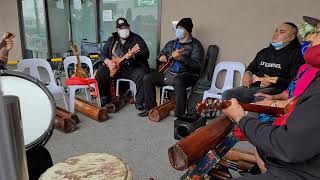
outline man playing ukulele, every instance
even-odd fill
[[[114,32],[111,37],[108,38],[101,51],[101,61],[103,61],[103,65],[99,67],[96,76],[97,82],[98,80],[99,91],[101,98],[101,105],[103,106],[108,103],[111,99],[110,90],[110,80],[113,75],[114,74],[114,78],[124,78],[132,80],[136,83],[137,92],[136,95],[136,108],[139,110],[143,110],[143,100],[144,102],[143,93],[142,82],[144,75],[149,72],[149,68],[148,61],[150,53],[146,44],[142,37],[130,31],[130,26],[127,21],[127,20],[123,18],[118,18],[116,24],[117,32]],[[121,60],[121,64],[117,65],[116,60]],[[119,68],[118,72],[113,73],[115,68]]]

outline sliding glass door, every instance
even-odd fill
[[[159,33],[160,29],[159,25],[160,23],[159,10],[160,2],[157,0],[100,0],[100,26],[99,31],[101,36],[101,40],[106,40],[110,36],[112,32],[116,31],[115,24],[116,19],[120,17],[126,18],[131,26],[131,30],[136,33],[143,37],[147,44],[151,54],[149,61],[150,67],[156,69],[156,63],[155,58],[156,58],[159,46]]]
[[[45,14],[45,8],[44,3],[43,1],[35,0],[23,0],[22,2],[21,0],[22,14],[22,19],[21,19],[24,32],[23,41],[24,39],[24,58],[31,58],[35,57],[40,58],[47,58],[48,56],[48,43]]]

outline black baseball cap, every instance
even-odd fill
[[[304,16],[303,15],[303,20],[307,23],[313,26],[318,26],[316,25],[320,24],[320,20],[312,17]]]
[[[124,18],[118,18],[116,21],[116,28],[119,28],[123,26],[131,26],[127,23],[129,22]]]

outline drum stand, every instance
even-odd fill
[[[215,147],[208,152],[196,165],[190,168],[189,169],[180,179],[182,180],[186,180],[199,179],[204,179],[204,177],[211,169],[217,167],[218,163],[224,156],[238,141],[238,139],[233,135],[235,134],[231,133],[216,147]],[[215,178],[211,177],[210,180],[215,180]]]
[[[21,126],[21,119],[19,101],[18,97],[14,96],[2,96],[1,85],[0,86],[0,133],[1,131],[0,140],[1,144],[0,159],[0,179],[24,180],[28,180],[28,173],[26,159],[25,148],[23,140],[23,134]]]

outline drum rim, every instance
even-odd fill
[[[49,140],[53,133],[52,133],[54,129],[54,123],[56,111],[56,103],[54,98],[52,94],[46,86],[46,85],[36,78],[31,76],[28,74],[17,71],[3,70],[4,71],[0,71],[0,76],[16,76],[32,82],[39,86],[47,95],[49,99],[51,107],[52,113],[52,117],[50,123],[48,127],[41,136],[36,139],[32,142],[27,145],[25,143],[25,146],[26,150],[31,149],[31,148],[36,146],[40,144],[38,143],[43,142],[39,145],[44,146],[45,145],[48,140]]]

